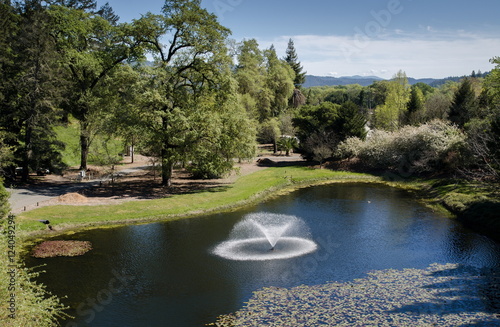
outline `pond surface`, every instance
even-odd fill
[[[72,235],[71,239],[91,241],[94,249],[84,256],[71,258],[27,259],[28,266],[47,264],[38,280],[49,286],[48,290],[61,297],[68,296],[63,302],[73,308],[69,313],[76,319],[63,322],[62,326],[107,326],[133,327],[152,326],[200,326],[215,321],[217,316],[236,311],[251,297],[252,292],[266,286],[291,287],[303,284],[314,285],[332,281],[348,281],[366,276],[369,271],[393,268],[397,269],[412,268],[424,269],[433,263],[454,263],[485,269],[494,274],[500,273],[500,245],[421,205],[406,192],[388,187],[360,184],[333,184],[302,189],[244,210],[179,221],[84,232]],[[226,241],[234,225],[252,212],[264,212],[297,216],[307,223],[318,250],[303,256],[282,260],[260,261],[234,261],[221,258],[210,252],[221,242]]]

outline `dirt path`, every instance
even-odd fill
[[[269,165],[260,165],[257,161],[267,158],[277,165],[281,164],[296,163],[304,160],[299,155],[283,156],[275,155],[268,151],[261,150],[261,154],[252,161],[235,164],[235,171],[225,178],[204,180],[192,179],[185,170],[175,170],[171,188],[167,188],[161,185],[161,180],[150,159],[144,156],[136,155],[134,159],[134,163],[130,163],[130,158],[125,158],[124,162],[111,171],[96,167],[90,167],[90,171],[84,180],[78,178],[79,171],[74,169],[67,172],[64,176],[50,175],[35,179],[35,182],[27,187],[19,188],[7,188],[11,195],[10,201],[13,214],[35,209],[43,206],[58,205],[91,205],[116,204],[128,201],[136,201],[161,198],[174,194],[179,194],[202,190],[206,190],[234,183],[238,178],[266,168]],[[114,178],[109,177],[112,171]]]

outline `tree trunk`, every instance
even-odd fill
[[[131,141],[131,163],[134,163],[134,156],[135,150],[135,146],[134,142],[135,140],[134,136],[132,136]]]
[[[32,128],[28,122],[26,120],[25,137],[24,135],[25,141],[24,139],[25,143],[24,151],[22,167],[22,173],[21,177],[23,182],[27,182],[29,178],[29,168],[31,159],[32,151],[32,140],[31,142],[32,136]]]
[[[174,165],[164,154],[162,150],[162,185],[165,186],[169,187],[172,185],[172,181],[173,169]]]
[[[81,159],[80,170],[87,170],[87,161],[89,150],[90,143],[88,131],[88,124],[85,122],[81,122],[80,140],[81,154]]]

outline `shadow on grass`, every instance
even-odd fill
[[[438,282],[422,287],[423,290],[427,290],[432,296],[429,301],[421,302],[417,302],[403,306],[390,312],[391,313],[399,313],[415,315],[436,315],[444,319],[449,315],[486,313],[489,317],[479,320],[473,325],[469,324],[463,325],[456,325],[461,327],[470,326],[500,326],[500,271],[498,269],[478,269],[471,267],[459,266],[455,268],[441,271],[436,271],[430,275],[434,277],[445,277],[446,281]],[[492,313],[495,318],[491,318]]]
[[[307,167],[313,165],[313,163],[309,161],[301,160],[296,160],[291,158],[283,157],[279,157],[278,156],[279,160],[275,160],[267,158],[262,158],[257,160],[257,165],[261,167]]]
[[[102,187],[96,186],[85,190],[81,193],[90,198],[94,197],[111,198],[116,197],[127,198],[146,199],[144,200],[163,198],[180,194],[191,194],[207,192],[224,192],[231,188],[231,186],[211,181],[210,182],[198,181],[187,181],[179,183],[174,183],[169,187],[162,186],[160,181],[149,181],[137,180],[135,181],[120,181],[112,185],[100,186]]]

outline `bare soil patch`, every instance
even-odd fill
[[[116,204],[128,201],[136,201],[163,198],[178,194],[184,194],[221,189],[230,185],[238,178],[269,167],[275,165],[294,165],[303,161],[299,154],[294,154],[287,156],[272,153],[269,146],[263,146],[258,157],[250,161],[235,163],[235,170],[225,178],[219,179],[193,179],[185,169],[178,169],[174,171],[172,186],[166,187],[162,185],[159,171],[152,164],[151,160],[147,157],[136,155],[134,159],[134,163],[130,163],[130,158],[126,157],[122,164],[111,169],[105,169],[101,167],[90,167],[91,175],[94,181],[97,175],[102,181],[93,186],[74,193],[65,194],[40,204],[39,206],[56,205],[95,205]],[[43,182],[39,182],[40,186],[57,183],[61,184],[74,182],[78,174],[77,169],[71,169],[62,176],[52,175],[45,176]],[[114,178],[105,178],[105,171],[114,173]],[[268,163],[274,163],[264,165],[260,164],[263,160]]]

